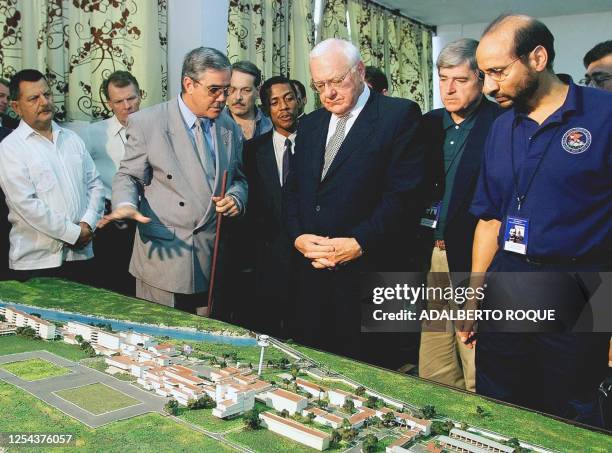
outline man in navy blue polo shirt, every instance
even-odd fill
[[[611,160],[612,138],[612,94],[564,83],[552,71],[554,57],[553,36],[543,23],[526,16],[504,15],[492,22],[485,31],[477,50],[478,66],[485,74],[484,92],[495,98],[501,107],[511,109],[496,120],[488,137],[480,177],[470,212],[478,218],[473,247],[472,284],[478,285],[484,272],[488,271],[486,308],[523,309],[551,308],[557,310],[557,321],[542,324],[546,333],[526,333],[525,326],[508,323],[480,322],[476,352],[476,389],[478,393],[587,423],[602,424],[597,408],[597,388],[606,373],[608,335],[572,332],[573,325],[585,306],[587,296],[578,272],[610,270],[611,244],[610,201],[612,197]],[[462,340],[473,344],[470,324],[462,327]]]

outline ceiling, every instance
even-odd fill
[[[374,0],[375,2],[392,9],[398,9],[404,15],[430,25],[461,24],[466,24],[488,22],[502,13],[511,12],[527,14],[536,17],[546,17],[612,11],[612,0],[476,0]]]

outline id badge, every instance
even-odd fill
[[[420,225],[426,227],[434,229],[436,228],[440,214],[442,201],[438,201],[431,204],[426,210],[423,216],[420,220]]]
[[[527,219],[516,217],[512,217],[508,216],[506,221],[504,237],[504,250],[524,255],[526,255],[529,231],[529,220]]]

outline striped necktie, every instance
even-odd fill
[[[321,181],[324,179],[345,137],[345,131],[346,125],[352,114],[348,114],[343,116],[339,117],[335,132],[334,133],[327,144],[325,151],[323,168],[321,176]]]

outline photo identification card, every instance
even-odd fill
[[[529,231],[529,220],[527,219],[516,217],[512,217],[508,216],[506,221],[504,237],[504,250],[524,255],[526,255]]]
[[[439,218],[441,205],[441,201],[439,201],[431,204],[426,210],[423,216],[420,220],[420,225],[434,229],[436,228]]]

